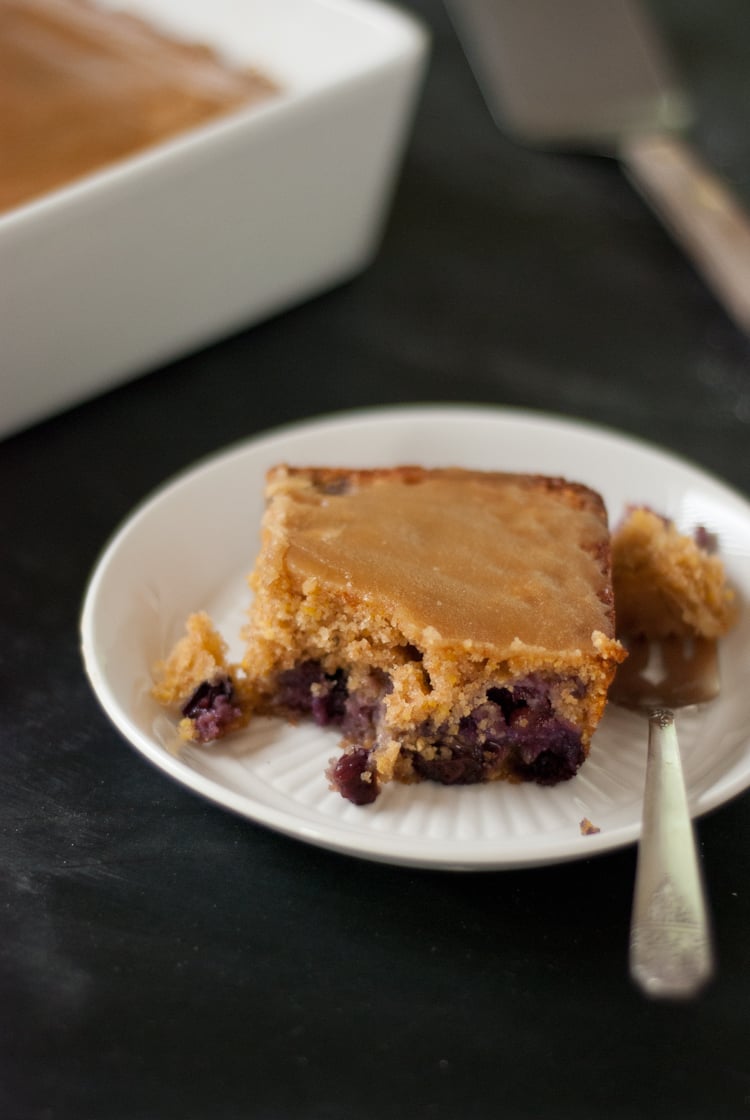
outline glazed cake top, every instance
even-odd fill
[[[273,88],[267,79],[251,71],[230,67],[205,46],[173,40],[132,14],[101,8],[91,0],[0,0],[0,134],[3,138],[3,172],[0,182],[0,210],[8,209],[182,131],[267,95]]]
[[[280,467],[269,473],[267,529],[283,547],[285,567],[297,583],[313,578],[328,588],[366,603],[372,614],[383,613],[422,648],[451,646],[501,654],[517,643],[548,650],[578,650],[589,655],[597,644],[597,633],[613,638],[608,531],[603,503],[597,494],[585,487],[539,476],[412,468],[376,471],[305,470]]]

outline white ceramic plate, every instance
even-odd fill
[[[640,716],[610,707],[595,736],[589,758],[575,779],[552,788],[498,783],[449,789],[433,784],[386,787],[372,807],[355,807],[328,789],[323,770],[338,750],[336,733],[263,719],[219,747],[174,749],[174,726],[150,698],[150,669],[181,633],[185,617],[193,610],[208,609],[233,647],[250,597],[244,580],[258,550],[264,470],[276,462],[362,466],[414,463],[559,474],[594,486],[603,494],[613,521],[628,502],[646,502],[688,529],[700,523],[718,535],[728,573],[746,601],[750,596],[750,505],[735,492],[690,464],[616,433],[546,415],[486,408],[430,406],[347,413],[313,421],[253,439],[205,461],[160,490],[123,525],[101,558],[88,588],[82,616],[83,653],[89,678],[103,707],[122,734],[151,762],[186,786],[228,809],[301,840],[359,857],[405,865],[451,869],[497,869],[538,865],[589,857],[635,841],[639,837],[647,726]],[[678,723],[692,813],[698,815],[721,804],[750,786],[750,693],[745,676],[750,643],[750,612],[744,609],[739,625],[723,643],[723,697],[700,711],[681,712]],[[582,836],[579,824],[587,816],[601,831]]]

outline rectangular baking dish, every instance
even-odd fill
[[[255,65],[281,86],[279,95],[184,134],[0,216],[0,436],[5,436],[44,417],[292,305],[359,272],[376,252],[407,138],[427,54],[427,36],[418,21],[379,0],[167,0],[101,1],[141,16],[173,35],[212,46],[235,63]]]

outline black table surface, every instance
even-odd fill
[[[648,1002],[628,980],[626,961],[635,849],[532,870],[455,874],[374,864],[311,847],[214,807],[145,762],[109,724],[83,676],[77,621],[87,579],[106,540],[135,504],[171,475],[208,453],[279,424],[346,409],[407,402],[454,401],[538,409],[614,427],[684,456],[750,494],[748,341],[733,325],[612,160],[526,150],[494,127],[438,0],[410,0],[433,34],[430,67],[380,252],[361,275],[283,314],[0,442],[2,493],[2,743],[0,905],[0,1115],[11,1120],[161,1120],[540,1117],[749,1117],[750,1096],[750,798],[744,794],[697,822],[720,959],[718,977],[700,997],[686,1004]],[[750,205],[750,8],[745,1],[660,0],[655,11],[697,105],[695,145]],[[211,531],[210,510],[199,510],[195,531]]]

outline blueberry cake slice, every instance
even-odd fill
[[[626,656],[615,636],[608,525],[602,498],[585,486],[544,476],[412,467],[366,470],[278,467],[269,471],[261,551],[249,581],[254,592],[241,665],[228,666],[222,643],[204,616],[193,616],[188,633],[160,669],[157,698],[182,707],[182,735],[207,742],[257,712],[339,728],[343,749],[327,771],[331,786],[358,805],[373,802],[384,782],[432,780],[449,785],[505,779],[550,785],[572,777],[585,759],[618,663]]]

